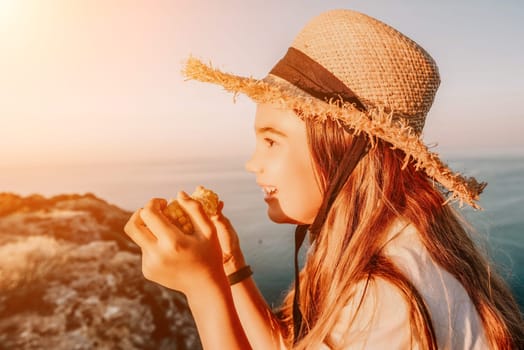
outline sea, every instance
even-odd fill
[[[190,193],[198,185],[203,185],[214,190],[225,203],[224,212],[230,219],[238,232],[242,248],[248,262],[252,267],[256,283],[270,305],[277,306],[293,280],[294,226],[274,224],[267,218],[266,207],[261,190],[256,184],[254,175],[245,171],[244,166],[247,157],[225,157],[221,158],[197,158],[163,162],[94,164],[0,166],[0,192],[10,192],[22,195],[39,194],[47,196],[68,193],[91,193],[126,210],[133,211],[141,207],[152,197],[172,198],[180,189]],[[490,157],[461,156],[446,160],[453,169],[489,183],[479,201],[484,210],[476,211],[466,206],[460,210],[478,232],[477,240],[485,247],[497,270],[507,281],[514,293],[522,311],[524,311],[524,156]]]

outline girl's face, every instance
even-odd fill
[[[255,121],[256,148],[251,158],[246,164],[246,169],[256,174],[258,184],[263,190],[264,198],[268,205],[268,215],[271,220],[278,223],[307,224],[312,223],[321,205],[322,195],[317,179],[307,140],[305,122],[296,116],[293,111],[281,109],[269,104],[258,104]]]

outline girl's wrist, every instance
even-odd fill
[[[244,257],[239,248],[237,251],[233,252],[224,259],[223,263],[224,271],[226,275],[230,275],[245,267],[247,265],[245,261]]]
[[[201,279],[199,283],[196,278],[193,281],[191,288],[183,292],[184,293],[189,303],[197,302],[201,302],[205,298],[212,296],[208,294],[221,294],[225,292],[229,288],[229,284],[228,279],[226,275],[223,271],[215,271],[209,276],[203,279]]]

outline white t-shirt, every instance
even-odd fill
[[[419,239],[417,231],[413,226],[399,221],[392,228],[389,241],[385,248],[385,253],[393,262],[411,281],[424,299],[431,317],[437,340],[438,348],[454,350],[469,349],[481,350],[489,349],[480,317],[465,290],[459,282],[433,260]],[[366,295],[354,322],[349,326],[350,320],[354,316],[366,284],[362,282],[356,286],[356,294],[353,303],[348,304],[342,311],[338,321],[332,333],[332,339],[343,345],[343,349],[420,349],[419,344],[411,344],[411,331],[407,303],[396,287],[384,280],[378,279],[368,284]]]

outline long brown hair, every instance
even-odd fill
[[[322,342],[337,348],[330,336],[341,310],[354,298],[355,286],[360,283],[372,284],[381,279],[395,285],[408,304],[409,310],[412,342],[417,342],[425,349],[437,349],[437,342],[430,315],[421,295],[409,280],[382,251],[390,225],[400,217],[413,224],[419,233],[419,237],[433,259],[443,268],[453,275],[464,287],[480,315],[488,341],[494,349],[520,349],[524,343],[524,324],[516,302],[505,283],[491,268],[476,246],[457,212],[449,204],[443,205],[444,197],[438,186],[410,164],[404,168],[404,153],[377,139],[374,145],[356,167],[337,196],[318,235],[313,238],[306,262],[300,274],[300,305],[304,320],[305,336],[295,345],[295,349],[318,348]],[[309,145],[321,188],[325,190],[331,177],[346,152],[352,152],[351,144],[354,139],[334,122],[329,120],[321,123],[306,120]],[[292,288],[284,300],[279,313],[286,342],[291,346],[293,339],[292,307],[294,292]]]

